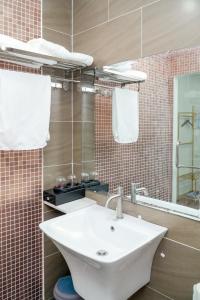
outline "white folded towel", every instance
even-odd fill
[[[123,78],[127,80],[134,81],[143,81],[147,79],[147,74],[144,72],[136,70],[134,70],[134,65],[137,62],[129,60],[127,61],[126,61],[110,65],[106,66],[103,66],[103,68],[104,72],[105,72],[116,75],[117,78]]]
[[[60,45],[46,40],[42,38],[36,38],[38,39],[33,39],[27,42],[27,44],[31,49],[32,47],[32,51],[35,52],[39,53],[44,54],[55,57],[65,58],[66,56],[69,52],[66,48]]]
[[[125,61],[109,65],[103,67],[103,69],[110,69],[115,70],[120,72],[129,71],[127,70],[132,70],[134,69],[134,65],[138,63],[136,62],[138,61],[129,60]]]
[[[39,39],[33,39],[26,43],[30,48],[31,46],[32,51],[35,52],[52,56],[56,58],[60,58],[79,64],[85,64],[86,66],[90,66],[93,62],[93,57],[90,56],[85,54],[73,52],[72,53],[67,50],[67,49],[60,45],[46,40],[41,38],[37,38]]]
[[[49,135],[50,105],[51,101],[51,81],[49,76],[4,70],[0,70],[0,150],[29,150],[42,148],[46,146]]]
[[[193,300],[200,300],[200,283],[198,283],[194,285],[193,288]]]
[[[139,133],[139,122],[138,99],[138,92],[120,88],[114,88],[112,98],[112,128],[114,140],[119,143],[132,143],[137,141]]]
[[[68,59],[74,61],[78,63],[85,64],[87,66],[93,65],[92,64],[94,60],[92,56],[81,53],[75,52],[71,52],[66,59]]]
[[[29,45],[26,45],[28,44],[23,42],[19,40],[18,40],[6,35],[0,34],[0,47],[10,47],[22,50],[25,50],[30,51],[30,49]]]

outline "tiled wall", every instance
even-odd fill
[[[73,139],[72,135],[73,127],[73,113],[72,92],[70,84],[68,90],[52,88],[50,132],[50,141],[44,151],[44,189],[52,188],[55,185],[57,176],[62,176],[66,177],[72,173],[73,151],[72,153]],[[61,0],[57,1],[53,0],[43,0],[43,17],[42,28],[43,38],[62,45],[71,51],[72,43],[72,28],[71,24],[72,18],[71,12],[72,6],[72,0]],[[49,300],[53,298],[53,288],[58,278],[67,274],[68,270],[67,266],[62,256],[58,250],[49,239],[45,235],[44,240],[44,299]],[[61,214],[45,205],[44,208],[44,220],[48,220]],[[62,72],[54,74],[63,77]]]
[[[51,139],[44,151],[44,189],[51,188],[55,183],[56,177],[60,175],[67,177],[72,171],[72,99],[71,86],[69,86],[68,92],[63,89],[52,88],[52,101],[51,112],[50,135]],[[44,0],[43,3],[42,33],[44,38],[53,42],[58,43],[71,50],[71,43],[72,39],[71,35],[72,31],[71,20],[71,0],[60,0],[59,5],[53,0]],[[64,74],[56,74],[55,75],[61,76]]]
[[[42,154],[41,150],[33,150],[31,151],[0,151],[0,249],[0,299],[11,300],[25,300],[29,299],[34,300],[42,300],[42,237],[38,225],[42,219]],[[21,40],[26,41],[30,39],[41,35],[41,29],[40,24],[41,18],[40,14],[41,10],[41,5],[40,0],[20,0],[16,1],[8,0],[0,0],[0,33],[7,34]],[[31,71],[26,69],[6,64],[1,64],[1,67],[22,71]]]
[[[73,167],[74,173],[80,181],[80,176],[82,172],[90,174],[89,173],[95,170],[95,96],[93,93],[83,92],[80,91],[80,86],[75,84],[74,86],[73,99],[73,129],[74,127],[73,135]],[[86,82],[82,82],[83,85],[91,86],[92,85]]]
[[[111,134],[111,99],[100,96],[96,97],[96,126],[97,167],[102,179],[110,180],[112,188],[122,180],[127,191],[131,181],[141,181],[144,177],[143,168],[148,172],[145,176],[151,193],[157,197],[167,199],[171,194],[170,188],[171,184],[171,171],[169,166],[171,158],[172,95],[172,77],[169,78],[169,90],[166,85],[167,78],[166,73],[174,76],[182,72],[199,71],[199,59],[193,53],[190,57],[187,50],[181,55],[173,51],[174,59],[170,61],[172,68],[167,70],[165,62],[161,60],[161,56],[155,56],[143,59],[143,66],[140,58],[174,49],[191,47],[200,45],[199,23],[200,17],[200,4],[199,0],[189,1],[179,0],[175,1],[169,0],[160,0],[156,1],[148,0],[133,1],[125,0],[94,1],[86,0],[74,0],[74,29],[73,42],[74,50],[94,55],[95,63],[99,66],[128,59],[139,59],[139,67],[148,73],[149,81],[141,88],[140,99],[140,111],[141,129],[138,145],[114,145]],[[176,216],[127,203],[123,209],[130,214],[141,214],[145,219],[169,228],[168,236],[162,242],[154,260],[151,282],[148,287],[135,294],[131,299],[154,299],[158,300],[165,299],[192,300],[192,288],[193,284],[200,281],[199,265],[200,241],[199,223]],[[132,172],[135,165],[138,172],[136,177],[132,179]],[[153,78],[153,71],[160,75],[158,81]],[[165,260],[159,255],[162,250],[166,255]],[[165,183],[164,189],[160,189],[163,179]],[[154,98],[155,90],[158,101]],[[163,157],[163,162],[158,160]],[[156,114],[159,108],[160,114]],[[158,143],[160,137],[162,142]]]

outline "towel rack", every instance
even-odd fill
[[[6,62],[13,63],[34,68],[46,67],[48,68],[59,69],[67,71],[72,71],[79,70],[86,67],[87,65],[83,63],[71,61],[72,60],[66,60],[64,59],[42,54],[28,51],[14,48],[1,46],[0,49],[0,60]]]
[[[136,90],[140,91],[140,84],[146,81],[144,80],[131,80],[125,76],[120,76],[106,72],[103,69],[95,67],[93,68],[86,68],[79,70],[79,75],[78,72],[75,72],[75,79],[77,75],[79,79],[80,78],[84,78],[84,76],[90,76],[92,81],[95,86],[104,88],[105,89],[111,89],[111,90],[117,86],[112,86],[106,85],[106,84],[113,83],[118,85],[122,88],[126,86],[128,84],[136,84],[138,85],[138,89]],[[96,81],[105,82],[105,84],[105,85],[100,83],[96,83]]]

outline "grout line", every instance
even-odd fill
[[[98,24],[88,29],[81,31],[72,35],[74,36],[72,37],[77,36],[81,34],[89,31],[93,29],[101,26],[108,23],[108,21],[104,21],[104,22]]]
[[[59,253],[61,252],[58,251],[54,252],[44,257],[46,258],[56,255],[57,254],[61,254]]]
[[[142,5],[141,8],[144,8],[152,5],[157,3],[161,1],[162,0],[154,0],[156,1],[152,1],[152,2],[145,5]]]
[[[75,123],[96,123],[93,121],[72,121]]]
[[[50,123],[72,123],[74,121],[50,121]]]
[[[183,246],[194,250],[200,252],[200,249],[197,248],[184,243],[179,242],[175,240],[165,237],[163,238],[167,240],[175,243]]]
[[[66,164],[52,165],[45,165],[42,167],[46,168],[51,167],[55,167],[66,166],[71,165],[71,162]]]
[[[106,0],[109,2],[107,2],[108,6],[107,17],[108,22],[109,22],[110,14],[110,0]]]
[[[74,4],[73,0],[71,0],[71,50],[73,53],[74,49],[74,41],[73,37],[74,31]]]
[[[141,40],[141,59],[143,55],[143,8],[141,8],[141,38],[140,36]]]
[[[158,290],[151,287],[152,286],[147,286],[147,288],[148,288],[156,293],[160,294],[161,295],[167,299],[171,300],[175,300],[174,299],[162,293]]]
[[[81,163],[72,163],[75,165],[80,166],[84,163],[88,163],[95,162],[95,160],[90,160],[92,161],[81,161]]]
[[[66,33],[50,28],[50,27],[43,26],[43,28],[53,31],[57,33],[59,33],[63,35],[71,37],[73,35]]]
[[[42,289],[43,287],[42,295],[42,299],[44,300],[45,298],[45,283],[44,266],[44,256],[45,258],[44,251],[44,234],[42,231]],[[42,175],[42,183],[41,190],[42,188],[41,195],[43,195],[44,183],[44,166],[43,168],[44,164],[44,151],[42,148],[42,171],[41,169]],[[42,204],[41,202],[42,210],[42,222],[44,222],[44,212],[43,197],[41,196],[42,199],[41,200]]]
[[[141,7],[137,8],[133,10],[131,10],[127,12],[117,16],[109,19],[109,22],[113,21],[125,16],[129,15],[133,13],[141,10]]]

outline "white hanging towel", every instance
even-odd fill
[[[50,76],[46,76],[35,74],[26,73],[4,70],[0,70],[0,150],[29,150],[42,148],[46,146],[49,135],[50,105],[51,103],[51,83]]]
[[[194,285],[193,288],[193,300],[200,300],[200,283],[198,283]]]
[[[138,92],[120,88],[114,88],[112,96],[112,128],[114,139],[117,143],[132,143],[138,141],[139,129],[139,121],[138,96]]]

